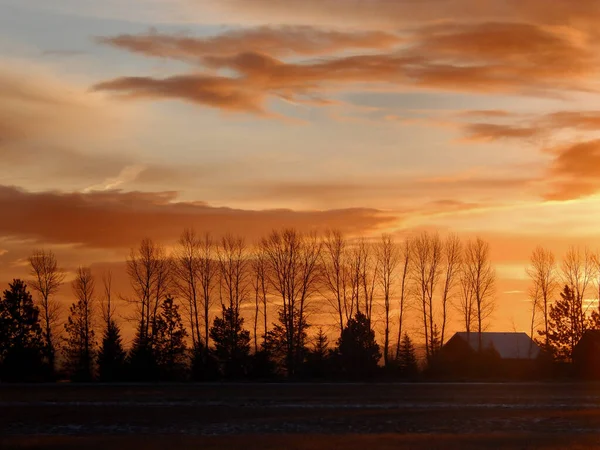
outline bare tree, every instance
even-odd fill
[[[243,238],[234,236],[229,234],[222,238],[220,246],[218,250],[219,272],[220,287],[219,291],[222,304],[232,309],[235,314],[239,314],[240,309],[240,305],[248,299],[249,291],[248,274],[249,276],[249,259],[247,249]]]
[[[309,300],[317,290],[319,281],[319,262],[322,245],[315,234],[304,235],[293,229],[288,229],[281,231],[273,231],[267,238],[263,239],[262,244],[269,266],[269,280],[274,291],[279,295],[281,300],[280,319],[284,331],[285,363],[288,375],[293,377],[303,358],[306,345],[307,309]]]
[[[350,314],[346,321],[350,319],[355,311],[357,313],[361,312],[361,306],[360,302],[363,291],[363,283],[362,275],[364,271],[364,265],[366,264],[364,250],[364,246],[361,246],[359,242],[351,246],[348,253],[348,274],[350,289],[350,307],[346,309],[350,312]]]
[[[107,328],[112,321],[114,316],[115,309],[112,303],[112,271],[109,270],[102,275],[103,291],[103,299],[101,303],[101,307],[102,317],[103,321]]]
[[[426,355],[428,362],[438,349],[439,345],[437,333],[437,326],[434,315],[434,296],[441,274],[442,250],[442,243],[438,234],[431,234],[427,232],[423,232],[414,239],[412,249],[413,256],[412,257],[414,268],[413,275],[417,297],[420,302],[420,307],[422,315],[426,351]]]
[[[409,286],[412,267],[411,268],[412,248],[412,240],[407,238],[403,243],[400,250],[401,267],[400,284],[400,297],[398,307],[398,331],[396,351],[396,362],[400,359],[401,342],[403,337],[403,325],[404,313],[407,303],[408,294],[410,291],[410,286]]]
[[[558,286],[556,264],[554,254],[550,251],[539,246],[531,253],[530,264],[527,269],[527,273],[532,283],[529,293],[532,304],[531,334],[532,338],[536,321],[536,312],[541,312],[542,316],[545,340],[545,347],[549,349],[549,314],[551,302],[552,302]]]
[[[469,241],[465,247],[464,266],[466,282],[470,284],[469,288],[472,294],[475,308],[475,317],[477,325],[478,339],[478,349],[481,350],[482,340],[481,334],[485,327],[485,322],[492,314],[495,306],[494,302],[495,272],[491,264],[490,255],[489,244],[479,237],[474,240]]]
[[[462,245],[458,236],[451,234],[446,239],[443,246],[444,280],[442,295],[442,322],[440,338],[440,345],[443,345],[445,341],[445,333],[448,317],[449,308],[456,286],[459,280],[462,256]]]
[[[254,339],[255,354],[258,350],[258,318],[262,311],[264,329],[263,332],[263,343],[264,345],[268,332],[268,272],[268,262],[263,248],[259,245],[256,249],[252,266],[254,274],[254,280],[253,284],[255,295]]]
[[[65,354],[71,375],[77,379],[87,381],[92,380],[95,355],[94,310],[95,281],[90,269],[79,267],[75,279],[72,283],[72,289],[77,301],[71,307],[69,316],[65,328],[67,334]]]
[[[390,327],[390,319],[392,290],[395,283],[396,274],[396,270],[400,260],[400,256],[398,248],[390,235],[383,234],[377,249],[378,266],[380,269],[377,275],[378,281],[382,291],[385,311],[384,318],[385,322],[384,339],[384,364],[388,367],[389,361]]]
[[[585,305],[585,295],[593,278],[594,268],[593,256],[588,248],[580,249],[581,248],[570,247],[565,256],[562,262],[562,275],[563,281],[573,292],[574,300],[576,309],[574,313],[579,320],[579,326],[583,331],[586,327],[587,309]]]
[[[46,355],[50,369],[54,374],[55,366],[55,354],[56,350],[55,333],[60,317],[60,305],[54,298],[64,281],[66,275],[63,270],[59,268],[55,255],[52,251],[40,250],[35,250],[29,258],[30,272],[32,279],[30,283],[31,288],[37,293],[42,317],[42,324],[44,332],[45,348]]]
[[[348,243],[340,231],[336,230],[326,232],[323,241],[323,251],[321,255],[323,271],[323,282],[325,287],[329,294],[326,296],[335,312],[341,334],[348,320],[353,317],[354,309],[354,305],[350,283],[350,270],[348,266]]]
[[[132,249],[127,262],[127,272],[136,298],[129,301],[137,307],[135,319],[138,323],[138,336],[139,344],[152,346],[156,331],[157,318],[161,301],[169,294],[171,278],[170,262],[167,258],[165,248],[149,239],[144,239],[137,250]]]
[[[201,290],[200,286],[201,270],[201,250],[202,244],[200,239],[193,229],[185,229],[180,237],[172,259],[173,263],[173,274],[174,284],[180,296],[183,300],[183,306],[189,322],[192,344],[194,349],[201,345],[202,341],[200,323],[201,307],[199,308],[201,300]]]
[[[473,324],[476,320],[476,311],[474,299],[473,286],[470,278],[470,274],[467,269],[465,261],[463,259],[459,273],[459,301],[456,307],[460,314],[463,325],[469,341],[471,331],[473,331]]]
[[[213,303],[213,293],[215,286],[215,278],[218,274],[218,264],[216,260],[214,241],[209,233],[206,233],[200,241],[200,283],[203,312],[204,328],[205,355],[208,355],[210,332],[210,309]]]
[[[373,304],[375,295],[375,291],[377,283],[377,275],[379,271],[378,263],[379,262],[374,253],[373,245],[363,238],[360,238],[358,245],[358,250],[361,255],[362,263],[360,275],[360,282],[362,287],[364,303],[364,312],[370,327],[372,322]]]

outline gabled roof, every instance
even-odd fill
[[[499,354],[502,359],[533,359],[537,358],[541,350],[537,344],[525,333],[519,332],[482,332],[481,337],[482,349],[494,348]],[[473,350],[477,350],[479,343],[479,334],[475,332],[468,333],[464,332],[454,334],[453,339],[457,337],[467,342]]]

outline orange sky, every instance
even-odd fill
[[[497,304],[492,330],[528,330],[526,263],[530,253],[538,243],[554,250],[559,258],[570,245],[588,245],[593,251],[600,247],[600,187],[600,113],[598,89],[600,1],[594,0],[419,0],[108,0],[101,3],[72,0],[0,0],[0,282],[26,275],[25,258],[34,247],[52,248],[69,272],[84,263],[100,269],[120,263],[144,236],[171,244],[185,227],[243,234],[250,243],[274,227],[293,226],[303,229],[339,228],[351,235],[375,236],[386,230],[401,237],[425,228],[456,233],[464,237],[479,235],[490,242],[498,275]],[[71,301],[66,289],[62,301]]]

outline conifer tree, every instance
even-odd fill
[[[155,340],[154,351],[159,372],[162,379],[170,381],[183,378],[185,372],[187,360],[187,349],[185,341],[187,333],[183,326],[182,320],[179,310],[172,297],[168,296],[163,302],[161,306],[161,313],[157,320],[157,326]]]
[[[216,317],[210,332],[210,336],[213,341],[215,346],[214,353],[221,367],[223,375],[227,378],[237,378],[246,374],[249,360],[250,346],[250,332],[243,328],[244,320],[239,314],[238,309],[222,306],[222,317]]]
[[[414,376],[418,370],[417,365],[417,361],[415,353],[415,348],[412,341],[406,332],[402,339],[399,351],[399,356],[398,365],[402,375],[405,376]]]
[[[43,353],[45,347],[43,339],[42,330],[39,320],[39,310],[34,304],[32,297],[23,281],[15,279],[4,292],[0,304],[0,381],[22,381],[39,380],[44,378]]]
[[[582,319],[581,306],[572,288],[566,285],[560,295],[560,299],[550,306],[549,319],[548,334],[543,330],[538,332],[543,339],[543,342],[537,342],[541,345],[547,341],[551,352],[557,360],[570,361],[575,346],[579,341],[590,324],[586,318]]]
[[[123,347],[122,340],[119,327],[114,320],[110,320],[104,333],[100,350],[98,356],[98,361],[99,377],[100,381],[107,382],[120,381],[124,379],[125,373],[125,367],[126,353]]]
[[[348,378],[363,378],[372,376],[376,372],[381,354],[379,345],[375,342],[375,334],[367,317],[361,311],[353,318],[349,320],[338,341],[338,351],[342,370]]]

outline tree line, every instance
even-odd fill
[[[30,279],[13,281],[0,300],[0,380],[55,379],[60,372],[74,380],[195,380],[287,377],[292,378],[362,378],[374,375],[383,366],[387,371],[410,377],[418,370],[414,341],[423,342],[425,364],[433,359],[446,340],[450,317],[459,320],[464,331],[484,332],[495,305],[495,272],[491,262],[489,243],[479,238],[463,241],[456,236],[425,232],[398,242],[386,233],[376,240],[350,239],[338,231],[328,231],[320,236],[291,229],[275,230],[251,246],[240,236],[227,235],[218,239],[186,229],[172,250],[147,238],[131,250],[125,265],[131,288],[130,296],[114,295],[110,271],[99,276],[86,267],[77,268],[71,287],[75,300],[65,317],[56,298],[66,276],[52,251],[37,250],[29,257]],[[337,338],[331,346],[324,330],[310,323],[316,312],[322,313],[326,305],[337,330]],[[130,348],[125,349],[120,335],[123,319],[135,325],[135,335]],[[405,324],[408,307],[418,312],[419,324]],[[126,317],[119,320],[115,299],[128,304]],[[383,324],[377,340],[374,325],[377,320]],[[536,300],[534,311],[539,311],[541,302]],[[409,337],[407,329],[420,330]]]

